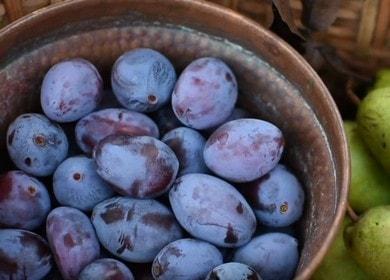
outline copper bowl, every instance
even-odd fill
[[[340,225],[346,206],[350,170],[348,151],[341,118],[329,93],[320,79],[303,58],[283,41],[254,22],[231,11],[207,2],[188,0],[111,0],[101,1],[75,0],[40,10],[4,28],[0,33],[0,132],[1,158],[4,158],[5,132],[8,124],[20,113],[39,110],[39,90],[44,73],[55,63],[68,57],[83,57],[92,61],[107,78],[114,60],[124,51],[138,47],[149,47],[159,50],[170,58],[179,71],[193,59],[203,56],[217,56],[226,61],[237,75],[240,91],[239,104],[256,116],[273,122],[283,130],[287,143],[285,159],[296,172],[305,186],[307,199],[304,217],[300,223],[301,247],[301,257],[295,279],[308,279],[324,257]]]

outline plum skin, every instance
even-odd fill
[[[154,121],[144,114],[119,108],[113,108],[97,111],[92,113],[79,120],[75,128],[76,141],[78,145],[84,153],[90,154],[96,145],[107,136],[117,134],[122,134],[132,136],[149,136],[159,138],[159,131],[157,126]]]
[[[127,197],[115,197],[104,201],[95,206],[91,219],[101,244],[111,253],[123,260],[138,263],[144,263],[151,262],[160,250],[168,243],[178,239],[182,237],[182,231],[173,214],[168,208],[156,200],[150,199],[138,199]]]
[[[233,262],[239,262],[250,266],[256,270],[264,280],[280,280],[289,279],[293,276],[299,261],[298,243],[296,239],[284,233],[268,233],[256,237],[236,251],[233,258]]]
[[[79,274],[85,266],[92,262],[100,256],[100,246],[92,225],[88,217],[82,211],[69,207],[58,207],[51,211],[48,216],[46,222],[46,232],[50,247],[53,253],[57,265],[62,276],[65,280],[69,280],[77,278]]]
[[[177,175],[179,168],[179,163],[177,158],[173,151],[164,143],[156,139],[149,136],[139,136],[133,137],[126,135],[111,135],[102,140],[94,149],[93,156],[98,166],[97,173],[105,180],[111,184],[115,191],[123,195],[139,198],[151,198],[156,197],[166,192],[171,186]]]
[[[140,112],[151,112],[157,110],[169,102],[176,79],[175,69],[169,60],[163,55],[155,50],[144,48],[140,48],[126,52],[119,57],[112,68],[111,81],[112,88],[114,93],[121,105],[128,109]]]
[[[281,158],[284,148],[284,138],[282,132],[274,125],[266,121],[255,119],[238,119],[226,123],[218,128],[209,138],[206,143],[203,155],[206,164],[209,169],[219,176],[232,182],[242,183],[252,181],[264,175],[274,168]]]
[[[43,183],[21,171],[13,170],[15,171],[9,171],[0,177],[0,225],[12,228],[18,228],[30,230],[33,230],[39,227],[45,220],[51,208],[51,202],[49,194]]]
[[[74,157],[70,157],[60,164],[53,176],[53,191],[56,198],[60,203],[61,205],[73,207],[83,211],[88,211],[92,210],[94,206],[100,202],[113,196],[114,193],[109,184],[102,179],[96,172],[97,167],[93,159],[88,158],[85,156],[76,156]]]
[[[187,66],[179,77],[172,95],[172,108],[177,118],[186,126],[197,129],[205,129],[217,126],[224,122],[231,114],[234,108],[238,95],[236,78],[230,68],[221,59],[210,57],[204,57],[194,61]]]
[[[203,279],[212,268],[223,263],[223,259],[221,253],[216,247],[206,242],[189,238],[174,241],[165,246],[157,255],[154,260],[152,266],[152,273],[155,280],[167,280],[174,279],[178,280],[195,279]]]
[[[51,271],[53,263],[52,256],[48,244],[41,236],[29,231],[17,229],[0,229],[0,279],[25,279],[38,280],[43,278]]]
[[[76,121],[94,110],[102,99],[103,95],[103,85],[102,78],[93,64],[86,60],[81,58],[75,58],[60,62],[52,66],[46,74],[42,83],[41,92],[41,106],[45,114],[52,120],[59,122],[69,122]]]
[[[31,113],[29,114],[23,114],[18,117],[9,125],[7,133],[7,147],[10,158],[17,167],[25,172],[34,176],[47,176],[52,174],[60,163],[66,158],[69,148],[69,144],[66,135],[60,126],[50,121],[44,116],[40,114]]]
[[[218,246],[232,248],[242,246],[250,240],[256,228],[256,218],[251,208],[244,198],[233,186],[218,178],[210,175],[192,173],[178,178],[171,189],[169,195],[169,200],[173,211],[180,224],[193,236],[211,243]]]

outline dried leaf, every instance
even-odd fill
[[[319,50],[327,63],[335,69],[338,73],[343,74],[349,77],[352,77],[363,82],[366,82],[370,80],[368,77],[359,74],[351,70],[344,62],[339,56],[334,48],[326,45],[319,46]]]
[[[320,50],[320,45],[317,43],[310,40],[304,44],[305,50],[304,57],[309,64],[317,71],[321,69],[324,65],[325,64],[325,60]]]
[[[327,30],[330,25],[336,20],[339,8],[340,8],[341,0],[303,0],[303,21],[306,27],[314,31],[323,31]]]
[[[295,34],[304,39],[305,37],[294,21],[294,18],[291,5],[290,6],[290,1],[284,0],[272,0],[273,3],[277,9],[282,19],[288,26],[291,32],[295,33]]]

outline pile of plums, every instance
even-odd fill
[[[88,61],[80,58],[65,60],[51,67],[43,79],[40,98],[43,113],[29,113],[18,116],[9,126],[6,139],[9,156],[15,167],[0,177],[0,279],[51,279],[54,270],[64,279],[94,280],[99,279],[243,279],[290,279],[294,274],[299,258],[298,243],[288,227],[295,223],[303,213],[304,193],[301,184],[288,168],[279,164],[285,145],[281,130],[270,122],[250,117],[247,111],[235,107],[238,94],[237,82],[234,73],[221,59],[210,57],[199,58],[188,65],[178,78],[170,61],[160,53],[151,49],[136,49],[123,54],[113,65],[111,77],[111,90],[103,88],[103,81],[97,69]],[[141,276],[136,269],[141,262],[148,272]]]

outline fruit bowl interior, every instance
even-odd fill
[[[283,131],[286,141],[284,160],[296,173],[304,185],[306,193],[306,206],[304,216],[299,224],[301,241],[301,256],[296,278],[307,279],[321,260],[330,244],[340,223],[345,209],[349,174],[348,154],[340,116],[324,85],[315,73],[291,47],[259,26],[235,13],[201,1],[182,0],[150,1],[135,0],[129,1],[114,0],[105,1],[73,1],[39,11],[7,27],[0,32],[0,121],[1,169],[6,167],[5,134],[8,124],[18,115],[25,112],[40,112],[39,101],[40,85],[45,72],[55,63],[66,58],[82,57],[91,61],[98,67],[108,88],[111,67],[116,59],[125,51],[139,47],[153,48],[165,54],[173,63],[178,73],[193,59],[205,56],[215,56],[224,60],[236,72],[239,88],[239,105],[257,117],[272,122]]]

